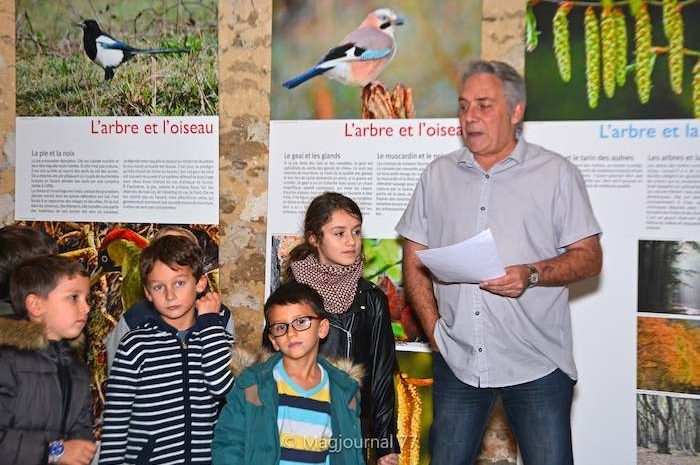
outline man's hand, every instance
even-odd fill
[[[377,460],[377,465],[398,465],[399,461],[399,455],[395,453],[385,455]]]
[[[483,281],[479,283],[480,288],[497,295],[514,298],[520,297],[528,287],[529,269],[524,265],[513,265],[505,268],[506,274],[498,278]]]
[[[60,463],[62,465],[89,465],[91,462],[96,452],[96,447],[95,443],[87,440],[76,439],[72,440],[64,441],[64,454],[61,458]]]
[[[210,291],[195,301],[195,305],[199,315],[210,313],[219,313],[221,303],[220,294]]]

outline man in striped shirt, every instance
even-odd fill
[[[140,268],[145,294],[151,306],[139,325],[124,336],[118,348],[108,381],[100,457],[99,464],[211,464],[211,444],[213,432],[221,402],[233,383],[233,376],[228,367],[233,339],[223,326],[219,296],[212,291],[198,298],[198,294],[206,289],[207,279],[203,273],[201,249],[189,239],[178,236],[164,236],[152,242],[142,253]]]

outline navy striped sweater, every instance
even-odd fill
[[[211,442],[220,405],[233,383],[233,376],[228,368],[233,337],[225,331],[221,315],[207,314],[200,316],[183,343],[177,338],[175,329],[163,322],[154,310],[140,327],[131,331],[121,340],[108,381],[99,464],[211,464]]]

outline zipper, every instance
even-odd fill
[[[338,329],[344,333],[346,337],[346,350],[345,357],[350,358],[351,349],[352,343],[352,332],[337,324],[331,323],[329,325],[337,329]],[[353,313],[350,320],[350,327],[353,327],[355,316]]]
[[[350,355],[352,344],[352,335],[351,331],[347,331],[347,343],[346,354],[346,358],[350,359]],[[350,327],[353,327],[354,325],[355,314],[354,313],[351,317]]]
[[[50,346],[54,356],[56,357],[57,369],[57,376],[62,402],[62,406],[60,430],[60,438],[63,439],[66,435],[67,421],[72,393],[72,381],[70,377],[70,367],[64,364],[64,356],[58,343],[51,343]]]
[[[187,464],[191,463],[191,455],[186,452],[191,446],[191,414],[189,394],[189,378],[187,350],[187,346],[186,339],[178,342],[180,342],[183,364],[183,389],[184,411],[184,441],[185,463]]]

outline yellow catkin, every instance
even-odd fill
[[[604,7],[601,16],[600,26],[602,43],[602,73],[603,87],[605,94],[608,98],[612,98],[615,92],[616,66],[616,54],[615,23],[612,8],[608,7]]]
[[[698,59],[692,71],[693,75],[693,95],[694,117],[696,118],[700,118],[700,59]]]
[[[615,26],[615,66],[616,82],[619,87],[623,87],[626,81],[627,66],[628,40],[625,16],[623,12],[620,8],[615,8],[613,11],[614,22]]]
[[[681,8],[677,0],[662,0],[663,23],[664,31],[669,43],[668,60],[670,82],[672,91],[677,94],[681,94],[683,85],[683,66],[684,52],[683,21],[681,12]]]
[[[596,108],[598,104],[600,91],[600,35],[598,21],[593,8],[589,7],[585,10],[584,25],[585,50],[586,60],[586,72],[587,94],[588,104],[590,108]]]
[[[414,465],[419,463],[420,457],[420,431],[422,407],[422,403],[416,386],[397,376],[396,388],[398,405],[397,426],[397,436],[401,449],[399,465]]]
[[[636,17],[640,8],[642,4],[642,0],[630,0],[629,3],[630,12],[633,17]]]
[[[397,408],[397,438],[401,446],[402,452],[399,463],[402,465],[410,465],[409,459],[406,453],[405,439],[409,433],[407,432],[409,425],[408,419],[410,412],[410,407],[407,393],[407,389],[401,378],[397,376],[396,386]]]
[[[564,1],[558,8],[553,18],[552,24],[554,52],[559,73],[564,82],[569,82],[571,78],[571,62],[570,39],[568,15],[574,4],[569,1]]]
[[[526,12],[526,22],[525,33],[526,51],[531,52],[535,50],[538,44],[538,40],[537,21],[532,6],[528,5]]]
[[[641,103],[645,104],[649,101],[651,88],[651,77],[654,57],[652,47],[652,27],[646,4],[641,4],[635,18],[635,81],[639,98]]]

